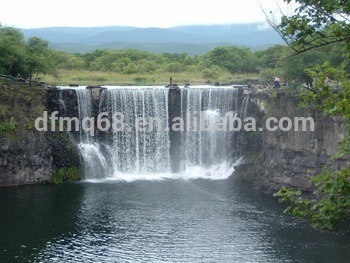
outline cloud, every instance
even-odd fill
[[[168,27],[180,25],[207,24],[223,24],[257,22],[262,22],[266,19],[262,11],[258,0],[246,0],[242,1],[226,0],[208,0],[204,1],[188,0],[165,1],[161,0],[105,0],[93,1],[71,0],[50,1],[44,0],[17,0],[15,5],[10,1],[3,1],[0,12],[0,22],[6,25],[25,28],[38,27],[61,26],[92,26],[125,25],[143,27]],[[276,8],[278,3],[283,3],[283,0],[265,0],[260,2],[262,6],[267,9]]]

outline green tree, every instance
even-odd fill
[[[342,0],[295,0],[299,5],[294,15],[282,17],[280,25],[270,20],[271,25],[279,32],[295,53],[305,53],[310,50],[336,43],[341,46],[345,46],[345,55],[342,66],[334,67],[328,62],[307,70],[308,75],[314,80],[314,86],[312,90],[304,91],[301,96],[305,105],[312,105],[327,114],[342,116],[347,126],[347,133],[340,143],[339,150],[335,157],[343,157],[350,154],[350,121],[350,76],[346,68],[349,63],[350,45],[350,2]],[[326,170],[312,179],[316,189],[310,198],[304,197],[301,192],[283,187],[275,196],[279,196],[281,201],[288,201],[290,205],[286,210],[296,216],[305,217],[315,227],[323,229],[335,229],[345,222],[349,222],[350,212],[350,165],[337,171]],[[330,76],[338,84],[335,86],[324,80]],[[338,58],[337,65],[342,60]],[[289,4],[291,0],[284,0]]]
[[[172,62],[168,64],[167,67],[167,71],[171,73],[181,72],[183,69],[182,70],[182,65],[178,62]]]
[[[123,68],[123,73],[126,74],[133,74],[137,73],[137,67],[134,62],[132,62],[130,63]]]
[[[288,79],[292,80],[298,84],[306,83],[310,88],[313,84],[313,79],[304,69],[310,68],[323,63],[327,61],[327,57],[325,53],[320,50],[314,49],[309,51],[294,55],[287,58],[281,63],[283,70],[284,76]]]
[[[295,14],[289,16],[287,15],[282,16],[280,24],[272,19],[268,19],[268,21],[272,27],[276,29],[278,33],[282,36],[286,43],[297,53],[303,52],[322,46],[334,43],[346,43],[349,49],[350,47],[350,20],[349,16],[350,12],[350,5],[349,1],[343,0],[294,0],[298,5],[295,11]],[[291,3],[293,0],[283,0],[287,3]]]
[[[67,53],[62,51],[58,51],[53,53],[53,58],[52,56],[53,62],[57,68],[67,69],[71,70],[72,69],[84,69],[84,61],[80,55],[76,55]]]
[[[213,79],[217,79],[219,77],[220,73],[220,68],[217,66],[216,66],[213,65],[208,68],[203,69],[201,72],[201,73],[204,78]]]
[[[56,69],[51,59],[52,55],[51,51],[48,47],[48,42],[37,37],[32,37],[27,40],[26,47],[25,64],[27,72],[29,76],[29,82],[31,86],[33,75],[35,74],[37,78],[40,73],[47,74],[56,75]]]
[[[232,74],[240,72],[253,72],[257,70],[257,60],[254,54],[247,48],[242,48],[230,46],[231,47],[217,47],[207,53],[206,56],[209,66],[214,65],[221,67],[227,70]]]
[[[290,49],[288,46],[284,45],[275,45],[271,47],[270,47],[265,50],[263,50],[255,52],[255,54],[257,57],[259,62],[259,66],[262,68],[277,68],[281,67],[281,64],[286,57],[290,54]]]
[[[0,24],[0,68],[2,68],[7,75],[14,74],[18,73],[22,71],[21,64],[22,63],[25,51],[24,46],[25,46],[25,42],[23,34],[17,29],[10,27],[2,27]]]

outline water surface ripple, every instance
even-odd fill
[[[0,208],[4,216],[0,217],[2,232],[0,236],[0,262],[198,262],[350,262],[350,242],[348,236],[338,236],[313,230],[304,223],[283,214],[283,207],[272,198],[259,194],[246,186],[229,179],[219,181],[199,180],[186,181],[181,180],[87,183],[68,184],[59,186],[38,186],[2,189],[0,195],[2,201]]]

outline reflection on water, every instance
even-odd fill
[[[83,187],[79,185],[61,185],[57,186],[49,185],[47,186],[28,186],[18,187],[0,188],[0,262],[28,262],[33,261],[40,249],[48,242],[54,238],[63,235],[68,234],[77,227],[76,222],[83,192]]]
[[[219,181],[197,180],[190,181],[178,180],[87,183],[69,184],[57,186],[37,186],[0,189],[0,227],[0,262],[182,262],[350,262],[350,241],[348,236],[338,236],[328,233],[321,233],[311,229],[307,225],[284,214],[283,209],[275,200],[258,194],[246,186],[228,179]]]

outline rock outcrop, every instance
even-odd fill
[[[36,130],[34,125],[36,118],[43,116],[43,112],[49,110],[48,101],[55,102],[50,96],[49,87],[42,85],[34,86],[30,87],[23,83],[0,80],[0,186],[4,186],[30,184],[58,182],[66,180],[71,178],[76,179],[80,178],[79,171],[79,155],[75,145],[72,144],[68,134],[65,132],[41,132]]]
[[[51,153],[45,137],[41,134],[33,132],[20,136],[20,140],[13,140],[6,138],[0,138],[0,186],[18,185],[50,182],[52,181],[51,176],[53,167]]]
[[[275,131],[268,131],[246,132],[243,137],[243,151],[246,161],[238,170],[237,179],[249,181],[257,187],[266,192],[273,192],[284,186],[300,189],[306,191],[312,191],[315,187],[310,183],[310,178],[321,172],[324,166],[328,166],[332,169],[337,169],[347,164],[349,159],[332,159],[338,146],[338,141],[343,137],[345,130],[345,126],[342,119],[329,117],[311,108],[300,108],[297,97],[283,92],[279,92],[273,97],[265,93],[250,94],[248,110],[248,116],[257,116],[258,122],[264,123],[268,117],[275,117],[280,120],[283,117],[287,117],[292,120],[296,117],[312,117],[314,120],[314,131],[312,131],[308,125],[306,131],[301,131],[299,125],[299,131],[294,131],[295,126],[293,122],[293,129],[288,131],[283,131],[279,129]],[[248,149],[252,147],[255,149]]]

